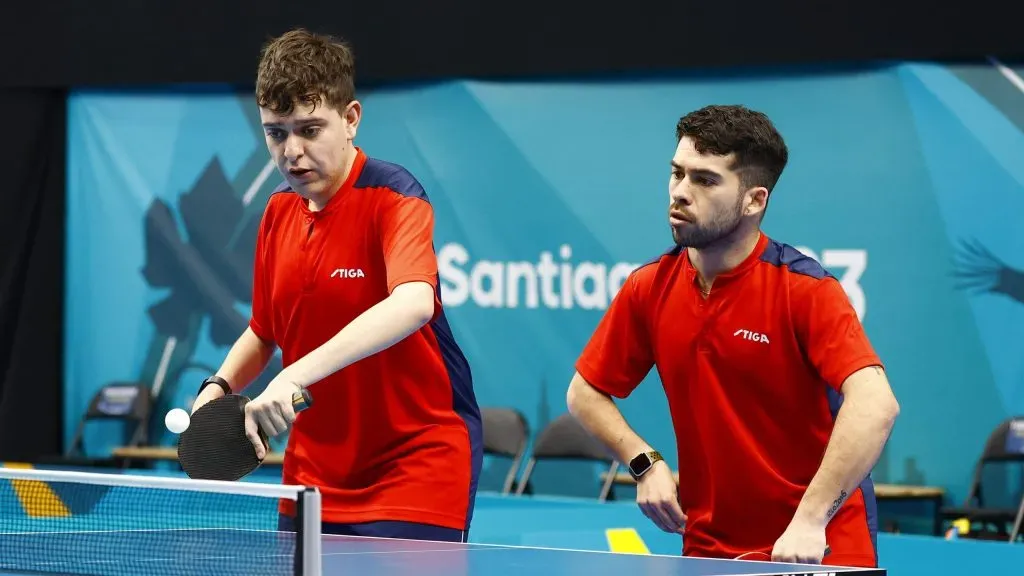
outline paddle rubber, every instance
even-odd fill
[[[186,474],[193,479],[223,480],[232,481],[240,479],[255,470],[261,463],[250,440],[246,435],[244,409],[250,398],[237,394],[229,394],[203,405],[191,417],[189,427],[179,435],[177,452],[180,465]],[[297,391],[293,398],[293,409],[297,413],[312,405],[312,398],[307,390],[303,389],[300,395]],[[269,444],[265,433],[261,429],[259,433],[265,447],[269,450]]]

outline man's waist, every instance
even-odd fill
[[[751,499],[744,512],[734,508],[724,509],[686,510],[689,517],[684,538],[684,553],[690,555],[723,558],[734,558],[746,554],[771,553],[776,541],[781,537],[795,514],[797,504],[775,507],[770,510],[756,499]],[[832,550],[837,554],[869,554],[871,546],[867,513],[863,499],[858,497],[849,499],[826,526],[826,537]]]

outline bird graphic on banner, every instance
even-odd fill
[[[962,241],[956,257],[956,270],[953,275],[960,280],[956,288],[970,292],[987,292],[1002,295],[1024,305],[1024,270],[1019,270],[1009,266],[997,258],[988,250],[975,241]]]
[[[151,344],[145,373],[152,374],[154,399],[162,406],[154,413],[163,414],[169,407],[171,394],[160,394],[165,384],[173,386],[184,371],[193,369],[212,374],[214,367],[193,359],[203,320],[208,321],[210,342],[219,347],[230,347],[247,326],[248,319],[235,308],[238,304],[251,305],[253,259],[261,210],[246,210],[247,199],[237,194],[218,159],[213,157],[190,189],[179,197],[176,216],[174,209],[165,201],[156,198],[147,210],[144,219],[145,261],[141,274],[150,287],[167,293],[146,310],[159,336]],[[280,360],[275,354],[267,367],[246,393],[258,394],[281,368]]]

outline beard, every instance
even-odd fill
[[[705,221],[691,222],[678,227],[670,225],[671,232],[673,240],[676,245],[697,249],[705,249],[714,245],[722,240],[731,236],[739,227],[742,221],[742,194],[738,199],[732,210],[724,210],[714,214]]]

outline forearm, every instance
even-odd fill
[[[887,386],[869,392],[865,391],[855,396],[847,396],[837,416],[833,432],[818,470],[809,485],[798,507],[796,515],[812,521],[827,523],[831,520],[849,496],[869,473],[876,463],[889,436],[899,409]]]
[[[571,380],[567,394],[567,404],[569,412],[578,420],[583,427],[602,443],[619,462],[627,463],[638,454],[653,449],[627,423],[611,397],[594,388],[577,373]]]
[[[392,346],[415,332],[431,319],[433,311],[433,291],[427,284],[420,286],[399,285],[391,295],[358,316],[329,340],[283,370],[282,377],[304,388],[356,362]]]
[[[216,375],[227,381],[235,393],[243,389],[256,379],[266,366],[274,351],[274,347],[260,339],[248,326],[230,349]]]

